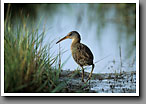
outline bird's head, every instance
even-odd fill
[[[80,41],[80,36],[78,32],[76,31],[72,31],[68,33],[67,36],[64,37],[57,42],[56,43],[56,44],[62,41],[63,40],[68,39],[68,38],[73,40],[74,42],[74,40],[79,41]]]

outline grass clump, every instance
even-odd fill
[[[65,85],[64,83],[59,81],[59,74],[60,72],[58,68],[53,67],[53,64],[57,62],[58,56],[53,57],[49,54],[50,48],[50,47],[46,45],[42,45],[45,35],[45,29],[42,30],[42,32],[39,32],[39,26],[34,27],[32,26],[28,26],[27,21],[28,17],[23,17],[21,18],[19,23],[12,23],[11,17],[10,6],[9,4],[9,8],[4,22],[4,91],[5,93],[10,92],[61,92]]]

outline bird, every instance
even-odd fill
[[[92,77],[92,73],[95,65],[94,65],[93,61],[94,57],[90,49],[84,44],[83,44],[80,42],[81,40],[80,34],[76,31],[73,31],[69,32],[66,36],[62,38],[58,41],[55,43],[57,44],[62,41],[66,39],[72,39],[71,48],[72,56],[75,61],[82,69],[82,82],[85,82],[84,79],[84,66],[88,66],[92,65],[92,68],[87,80],[86,81],[87,83],[88,81]]]

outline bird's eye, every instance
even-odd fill
[[[68,35],[71,36],[73,34],[71,33]]]

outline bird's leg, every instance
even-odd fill
[[[91,78],[94,67],[94,63],[92,66],[92,69],[86,82],[89,82],[87,81],[91,79],[89,78]]]
[[[83,66],[81,66],[82,70],[82,82],[84,82],[84,70]]]

